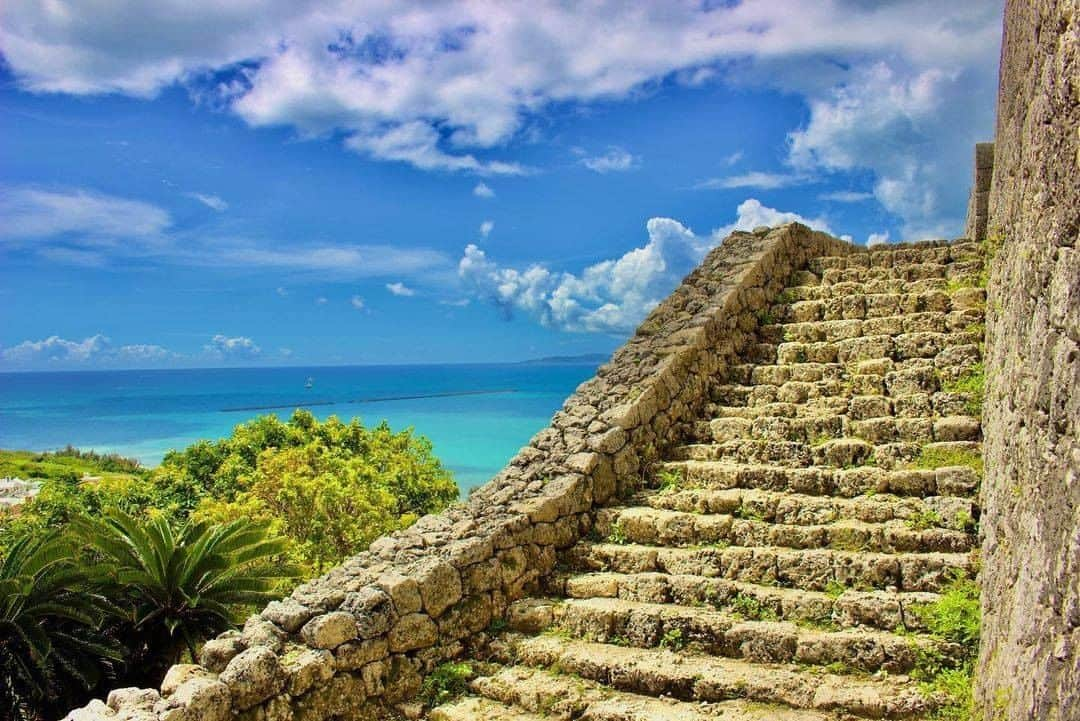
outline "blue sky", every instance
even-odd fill
[[[438,2],[423,3],[179,0],[110,3],[107,11],[75,0],[8,0],[0,15],[0,370],[499,361],[612,350],[701,257],[731,230],[798,219],[862,243],[960,234],[974,142],[992,136],[1001,3],[868,0],[590,3],[569,10],[561,3]]]

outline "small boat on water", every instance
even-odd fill
[[[313,377],[308,377],[306,380],[305,385],[305,389],[309,389],[313,388],[314,384],[314,380]]]

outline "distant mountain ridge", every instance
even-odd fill
[[[597,353],[586,354],[566,356],[550,356],[526,360],[518,362],[518,365],[564,365],[594,363],[598,364],[608,361],[609,354]]]

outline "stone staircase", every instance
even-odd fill
[[[952,580],[975,575],[981,438],[978,401],[962,381],[980,368],[984,293],[976,285],[983,268],[978,244],[961,242],[898,246],[811,261],[760,317],[756,341],[745,360],[713,379],[709,408],[692,435],[652,468],[639,491],[597,511],[591,536],[561,554],[559,569],[537,596],[516,602],[473,658],[469,693],[429,712],[433,721],[575,719],[594,721],[728,720],[742,721],[928,717],[941,700],[911,677],[927,657],[942,665],[959,663],[964,650],[929,634],[918,608],[933,603]]]

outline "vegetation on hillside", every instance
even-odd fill
[[[370,428],[334,418],[321,422],[304,410],[283,421],[268,415],[237,426],[227,439],[200,442],[167,455],[160,467],[146,471],[133,460],[67,449],[54,453],[0,451],[0,474],[43,482],[38,495],[11,509],[0,511],[0,704],[16,719],[41,719],[61,714],[104,686],[156,685],[169,665],[194,655],[202,641],[234,625],[256,607],[284,593],[298,578],[309,577],[361,550],[384,533],[409,525],[420,515],[439,511],[458,497],[457,485],[433,453],[431,443],[409,430],[394,432],[384,423]]]

